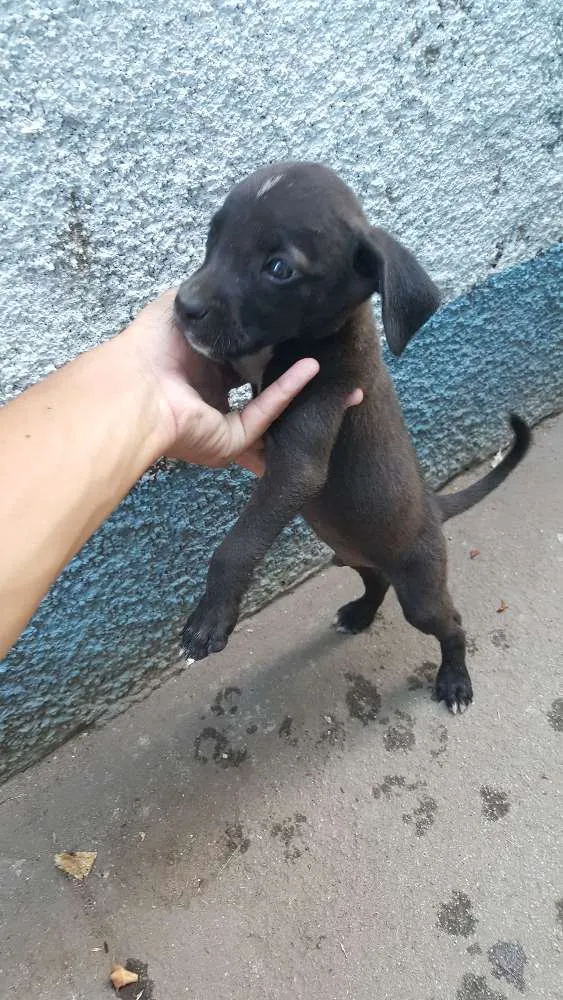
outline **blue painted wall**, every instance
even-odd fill
[[[151,473],[138,485],[68,568],[40,608],[18,645],[0,667],[0,776],[24,766],[100,715],[125,707],[123,699],[161,681],[165,669],[178,669],[177,634],[188,610],[203,588],[209,555],[237,515],[250,487],[248,475],[233,469],[217,472],[180,467]],[[496,450],[508,440],[505,416],[512,408],[532,421],[563,406],[563,318],[561,314],[563,248],[558,245],[540,257],[508,269],[441,310],[416,337],[401,359],[392,359],[386,352],[423,468],[433,486],[444,481],[463,465]],[[246,607],[253,609],[327,560],[327,552],[298,520],[287,529],[261,567]],[[210,669],[207,662],[191,669]]]

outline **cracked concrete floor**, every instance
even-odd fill
[[[563,910],[561,843],[562,743],[563,417],[536,427],[534,449],[509,482],[476,509],[448,524],[452,592],[465,617],[476,700],[470,712],[456,719],[430,697],[438,645],[407,626],[391,596],[370,632],[348,639],[328,629],[337,607],[360,591],[352,571],[330,568],[242,624],[224,653],[190,668],[115,720],[76,739],[0,789],[0,996],[41,1000],[100,1000],[111,995],[107,977],[112,959],[148,962],[150,982],[119,994],[144,1000],[306,999],[311,1000],[504,1000],[561,997]],[[97,850],[96,866],[86,882],[75,885],[54,867],[53,854],[60,849]]]

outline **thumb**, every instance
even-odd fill
[[[296,363],[252,401],[241,411],[229,414],[227,418],[232,425],[233,455],[243,451],[255,443],[305,386],[319,372],[319,364],[315,359],[305,358]]]

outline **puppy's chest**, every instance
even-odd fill
[[[257,392],[261,391],[264,372],[266,367],[273,355],[273,347],[268,346],[255,353],[247,355],[230,363],[239,376],[256,388]]]

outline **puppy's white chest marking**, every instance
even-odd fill
[[[263,375],[266,367],[273,354],[273,347],[268,346],[255,353],[244,356],[231,363],[236,372],[249,383],[256,387],[258,392],[261,391]]]

